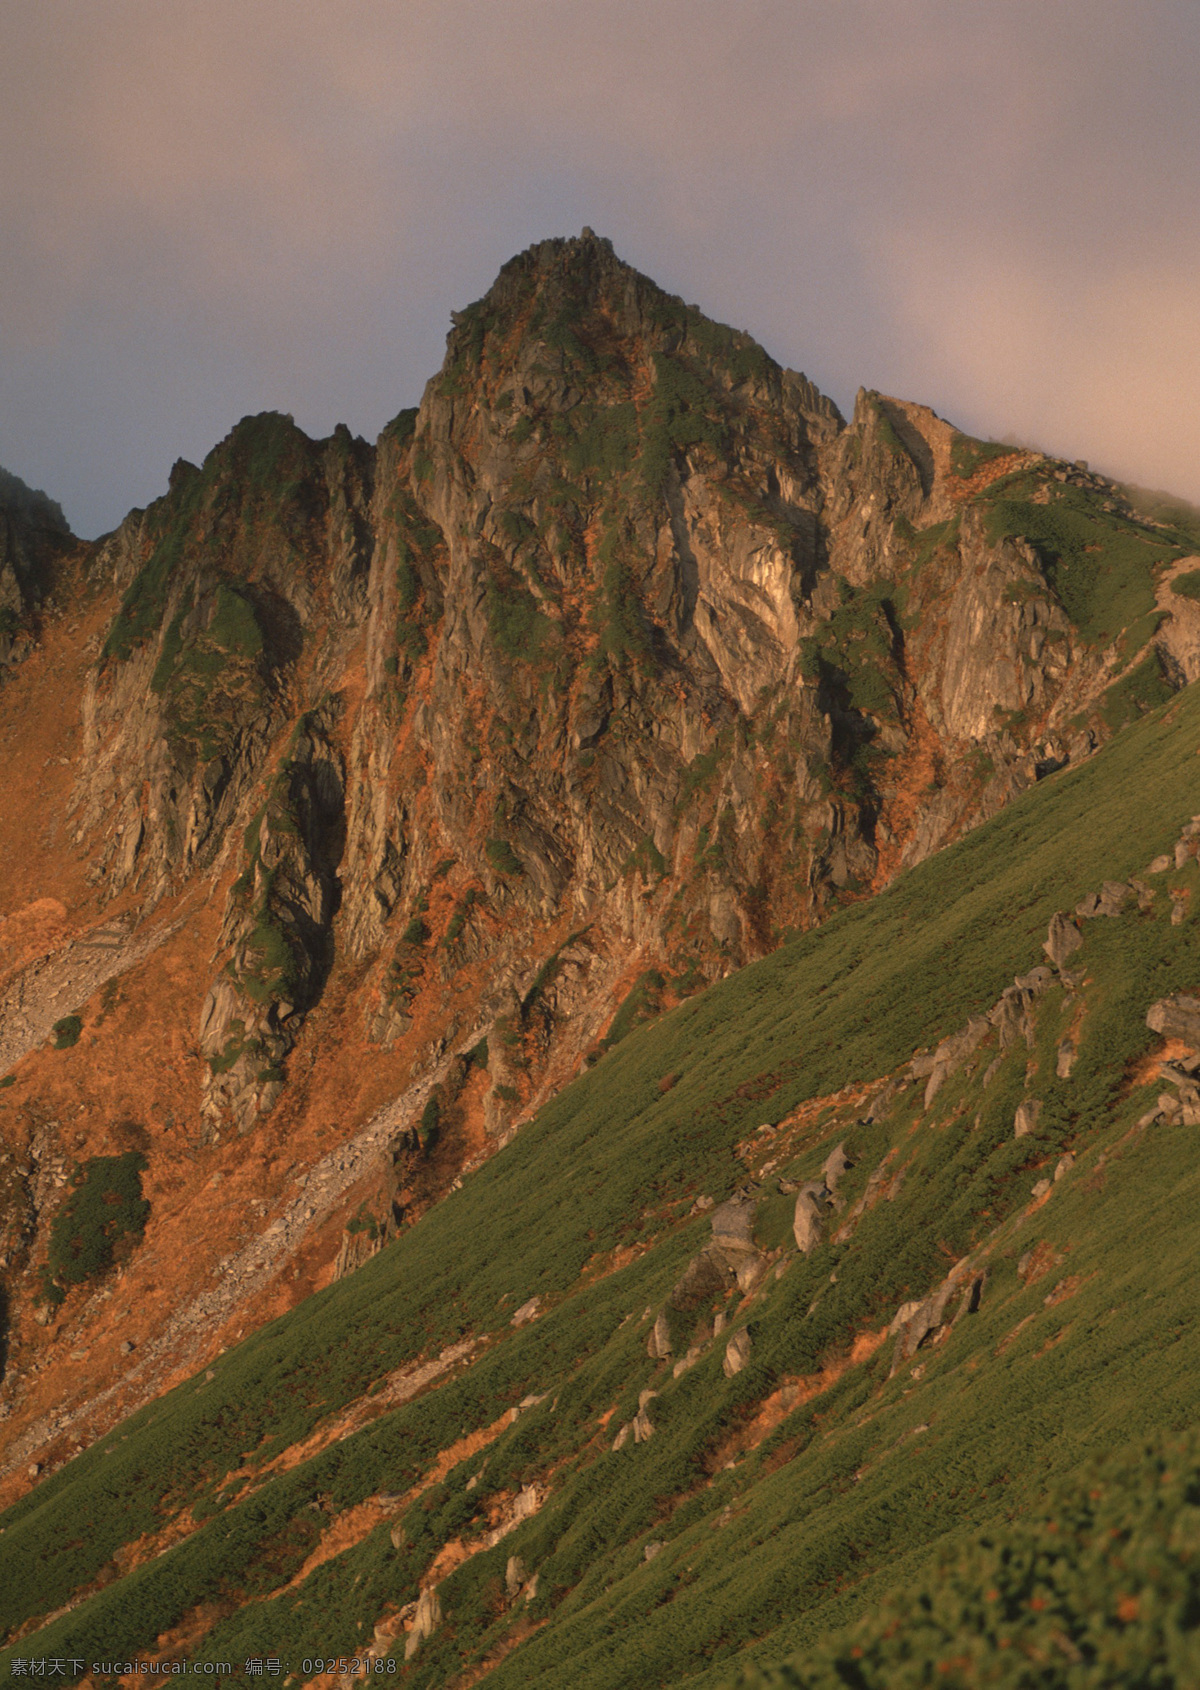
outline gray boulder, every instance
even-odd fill
[[[756,1203],[750,1199],[735,1196],[714,1209],[711,1219],[713,1243],[718,1248],[738,1253],[754,1250],[753,1231]]]
[[[1097,913],[1099,916],[1116,917],[1122,913],[1124,906],[1132,891],[1129,885],[1112,881],[1104,881],[1102,885]]]
[[[852,1236],[859,1218],[881,1199],[894,1200],[898,1194],[904,1181],[905,1170],[894,1165],[895,1150],[888,1153],[870,1176],[863,1193],[850,1210],[846,1220],[834,1236],[834,1242],[844,1242]]]
[[[1195,1098],[1199,1097],[1196,1078],[1179,1064],[1172,1062],[1163,1062],[1159,1069],[1159,1077],[1178,1088],[1182,1098]]]
[[[1070,1078],[1076,1058],[1076,1050],[1072,1040],[1066,1039],[1059,1045],[1056,1057],[1056,1074],[1059,1079]]]
[[[408,1634],[405,1649],[405,1660],[412,1660],[423,1641],[430,1636],[441,1622],[442,1612],[436,1589],[431,1587],[422,1592],[418,1600],[411,1630]]]
[[[803,1255],[809,1253],[820,1243],[825,1206],[818,1198],[817,1193],[827,1195],[824,1187],[809,1183],[802,1187],[796,1198],[793,1223],[793,1233],[797,1248]]]
[[[682,1312],[688,1312],[730,1291],[735,1283],[744,1291],[751,1290],[761,1277],[766,1263],[754,1244],[753,1227],[757,1204],[757,1185],[751,1184],[742,1188],[730,1199],[711,1210],[712,1240],[691,1261],[672,1291],[668,1300],[671,1307]]]
[[[910,1079],[917,1080],[928,1077],[932,1072],[936,1063],[936,1051],[920,1051],[915,1054],[910,1062],[908,1071]]]
[[[672,1352],[672,1347],[669,1323],[665,1312],[660,1312],[651,1331],[647,1345],[647,1352],[652,1359],[666,1359]]]
[[[726,1377],[732,1377],[742,1370],[748,1361],[751,1349],[751,1339],[747,1328],[742,1327],[731,1337],[727,1346],[723,1362],[723,1371]]]
[[[922,1306],[921,1299],[906,1301],[900,1305],[888,1328],[888,1334],[893,1335],[912,1320]]]
[[[1147,1012],[1146,1023],[1149,1028],[1166,1038],[1178,1038],[1195,1051],[1200,1051],[1200,999],[1187,994],[1177,993],[1156,1001]]]
[[[983,1270],[973,1274],[966,1285],[951,1324],[955,1325],[963,1316],[976,1313],[980,1306],[987,1279],[987,1271]]]
[[[903,1080],[887,1081],[873,1096],[863,1118],[864,1123],[871,1124],[887,1118],[890,1114],[896,1098],[903,1089],[904,1084]]]
[[[653,1391],[647,1390],[640,1393],[638,1413],[630,1424],[635,1444],[646,1443],[654,1434],[654,1428],[649,1418],[647,1410],[649,1402],[658,1394]]]
[[[1050,921],[1048,937],[1042,948],[1056,969],[1061,969],[1064,962],[1082,946],[1083,940],[1078,928],[1063,912],[1056,912]]]
[[[769,1265],[766,1257],[756,1251],[754,1254],[744,1257],[737,1266],[735,1276],[738,1289],[745,1295],[750,1294],[758,1285],[766,1274]]]
[[[1182,1124],[1186,1126],[1200,1125],[1200,1089],[1194,1076],[1180,1065],[1168,1062],[1160,1065],[1159,1077],[1176,1087],[1178,1096],[1173,1099],[1169,1093],[1161,1094],[1158,1100],[1159,1112],[1171,1124]]]
[[[960,1296],[959,1306],[952,1320],[952,1326],[965,1314],[973,1313],[978,1309],[986,1279],[986,1272],[972,1272],[966,1259],[955,1265],[945,1280],[932,1295],[918,1303],[902,1304],[888,1330],[897,1334],[889,1377],[916,1354],[917,1350],[937,1333],[945,1323],[946,1310],[955,1296]]]
[[[718,1253],[734,1276],[740,1289],[747,1293],[760,1280],[765,1269],[765,1260],[754,1244],[753,1226],[758,1200],[743,1190],[714,1210],[712,1216],[712,1249]]]
[[[1018,1138],[1026,1136],[1035,1130],[1041,1113],[1042,1105],[1039,1100],[1028,1099],[1018,1106],[1014,1120],[1014,1136]]]

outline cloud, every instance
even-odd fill
[[[966,423],[985,432],[1012,434],[1068,457],[1085,456],[1096,466],[1146,485],[1164,487],[1200,501],[1200,316],[1197,311],[1200,240],[1152,262],[1129,260],[1103,269],[982,244],[948,251],[942,238],[927,231],[917,240],[910,231],[891,248],[891,272],[900,284],[898,308],[911,337],[907,361]]]
[[[504,259],[534,239],[592,224],[663,284],[751,332],[846,403],[860,381],[931,401],[987,433],[1023,432],[1200,497],[1197,344],[1187,304],[1200,159],[1193,88],[1198,54],[1191,0],[1134,9],[1118,0],[840,0],[590,0],[198,0],[0,1],[0,225],[0,461],[48,485],[86,531],[157,491],[176,452],[198,455],[244,411],[278,405],[314,431],[344,419],[372,434],[436,369],[450,310],[481,294]]]

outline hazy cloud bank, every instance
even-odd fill
[[[795,0],[439,0],[434,4],[349,0],[39,0],[0,0],[0,462],[46,487],[82,531],[93,533],[159,492],[175,455],[198,457],[244,412],[277,406],[317,433],[342,419],[371,436],[437,369],[450,310],[481,294],[503,260],[532,240],[593,224],[632,262],[713,314],[741,325],[847,405],[860,382],[923,400],[979,432],[1016,435],[1200,499],[1200,333],[1196,311],[1200,124],[1194,92],[1200,41],[1193,4],[1056,0],[799,3]]]

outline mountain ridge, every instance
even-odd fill
[[[278,414],[246,419],[197,466],[177,463],[165,497],[90,546],[8,516],[1,579],[11,599],[0,725],[15,798],[0,826],[10,873],[1,1000],[4,1258],[10,1363],[1,1390],[10,1498],[101,1436],[108,1425],[427,1218],[572,1080],[607,1060],[635,1028],[873,893],[1168,700],[1200,670],[1200,629],[1189,581],[1200,536],[1184,510],[1140,507],[1113,482],[1043,455],[969,439],[923,406],[862,391],[849,422],[803,378],[621,264],[607,243],[588,237],[530,248],[454,323],[442,371],[371,447],[342,429],[315,443]],[[53,1240],[64,1205],[111,1161],[138,1156],[150,1209],[144,1242],[126,1232],[111,1268],[76,1281]]]

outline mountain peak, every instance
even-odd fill
[[[664,393],[662,405],[723,410],[735,391],[803,421],[803,429],[820,436],[844,427],[838,408],[802,375],[784,369],[747,333],[712,320],[693,304],[667,292],[618,255],[609,240],[586,228],[579,237],[556,237],[535,244],[505,263],[486,295],[453,315],[444,365],[429,391],[485,411],[494,403],[512,404],[520,394],[536,393],[556,412],[575,411],[580,418],[624,403],[645,407],[652,391]]]
[[[575,317],[599,310],[610,316],[625,317],[633,306],[634,318],[626,327],[635,328],[638,304],[672,300],[655,283],[617,256],[610,240],[586,228],[579,237],[553,237],[534,244],[506,262],[483,298],[450,316],[457,329],[471,330],[482,317],[501,328],[532,314],[534,328],[565,313]],[[682,309],[682,300],[670,302]]]
[[[40,562],[0,512],[0,734],[7,780],[0,815],[0,1359],[0,1501],[29,1489],[0,1535],[0,1634],[32,1658],[132,1659],[180,1636],[198,1662],[395,1646],[410,1684],[448,1683],[491,1659],[499,1686],[707,1682],[729,1640],[765,1636],[799,1567],[813,1600],[887,1564],[900,1531],[968,1525],[1000,1472],[1037,1484],[1025,1445],[1065,1407],[1071,1450],[1087,1417],[1061,1358],[1106,1394],[1115,1366],[1146,1401],[1177,1377],[1178,1298],[1192,1285],[1196,1081],[1175,1040],[1149,1064],[1149,990],[1192,1026],[1200,835],[1199,697],[1172,695],[1200,673],[1200,530],[1182,508],[1141,521],[1109,482],[1033,453],[967,437],[924,407],[864,389],[849,425],[801,376],[657,286],[588,231],[522,252],[455,321],[443,370],[373,447],[343,431],[312,441],[284,414],[252,416],[113,535]],[[1112,1257],[1079,1241],[1100,1205],[1153,1279],[1129,1205],[1179,1190],[1158,1374],[1111,1313]],[[160,1408],[88,1452],[115,1419],[194,1373]],[[975,1463],[948,1495],[944,1427]],[[579,1619],[605,1612],[581,1666]]]

